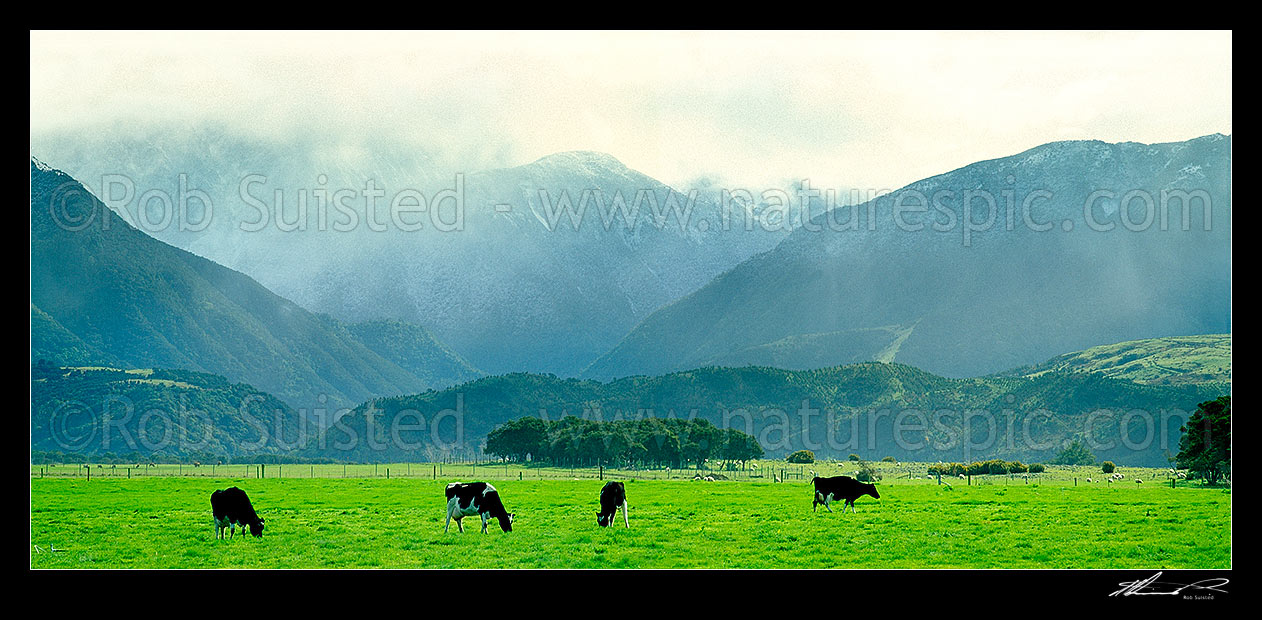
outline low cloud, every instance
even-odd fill
[[[450,171],[524,164],[559,150],[593,150],[611,153],[633,168],[677,186],[705,176],[747,186],[784,186],[786,180],[810,179],[815,187],[892,188],[975,161],[1007,155],[1050,141],[1065,139],[1160,142],[1231,131],[1231,32],[975,32],[620,32],[150,33],[34,32],[31,38],[31,140],[43,134],[88,131],[124,123],[146,126],[225,125],[236,131],[284,142],[299,136],[330,149],[355,149],[386,141],[412,145]]]

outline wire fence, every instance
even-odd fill
[[[791,464],[780,461],[763,460],[731,466],[669,468],[607,467],[600,465],[565,467],[528,463],[484,461],[424,463],[332,464],[146,464],[40,464],[31,466],[31,478],[125,479],[155,477],[190,477],[236,479],[390,479],[394,478],[468,481],[487,480],[700,480],[776,483],[809,483],[814,476],[855,475],[857,466],[849,461],[827,461],[810,464]],[[1111,487],[1115,485],[1142,486],[1193,486],[1177,472],[1159,468],[1127,468],[1121,477],[1112,476],[1090,466],[1049,466],[1045,472],[1036,474],[1002,474],[971,476],[940,476],[927,474],[928,463],[873,463],[881,484],[925,484],[958,486],[1039,485]]]
[[[31,477],[78,478],[89,480],[93,478],[194,477],[229,478],[277,478],[292,479],[341,478],[484,479],[498,480],[551,479],[605,479],[686,480],[708,476],[716,480],[766,481],[786,480],[810,480],[811,474],[805,466],[718,468],[703,466],[699,468],[634,468],[606,467],[601,465],[568,467],[501,462],[472,462],[348,464],[148,464],[44,464],[31,466]]]

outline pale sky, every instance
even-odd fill
[[[454,168],[474,169],[522,164],[561,150],[592,150],[610,153],[631,167],[678,187],[704,175],[730,187],[771,187],[807,177],[818,187],[890,189],[976,161],[1008,155],[1048,142],[1067,139],[1166,142],[1231,131],[1231,32],[702,32],[205,32],[153,33],[31,32],[31,136],[50,130],[88,131],[104,123],[218,123],[267,138],[299,133],[353,143],[375,135],[410,142]]]

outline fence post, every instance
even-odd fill
[[[603,480],[603,462],[599,464],[599,472],[598,477],[599,475],[599,480]]]
[[[434,480],[436,480],[437,476],[437,464],[433,465],[433,471],[432,475]]]
[[[386,479],[388,480],[390,477],[390,469],[388,468],[386,468]]]

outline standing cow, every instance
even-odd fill
[[[876,499],[881,498],[874,484],[864,483],[847,476],[837,476],[826,478],[815,477],[812,481],[815,491],[813,506],[813,511],[822,503],[831,513],[830,502],[836,499],[844,499],[843,513],[847,506],[855,513],[854,500],[864,495],[869,495]]]
[[[257,515],[246,493],[237,487],[232,487],[224,490],[217,490],[212,493],[211,501],[216,530],[217,539],[222,539],[224,529],[230,528],[231,532],[229,538],[234,537],[236,526],[240,524],[244,528],[248,527],[251,534],[256,537],[263,537],[264,520]]]
[[[629,521],[625,489],[622,482],[610,481],[604,485],[600,493],[600,509],[597,515],[597,521],[599,526],[606,527],[611,525],[620,507],[621,508],[626,526],[629,530]]]
[[[463,532],[462,519],[467,516],[480,515],[482,522],[482,533],[486,533],[488,520],[495,517],[504,532],[511,532],[513,519],[515,515],[507,512],[496,489],[490,484],[483,482],[473,483],[452,483],[446,486],[447,510],[447,518],[444,531],[448,532],[451,519],[456,520],[460,532]]]

